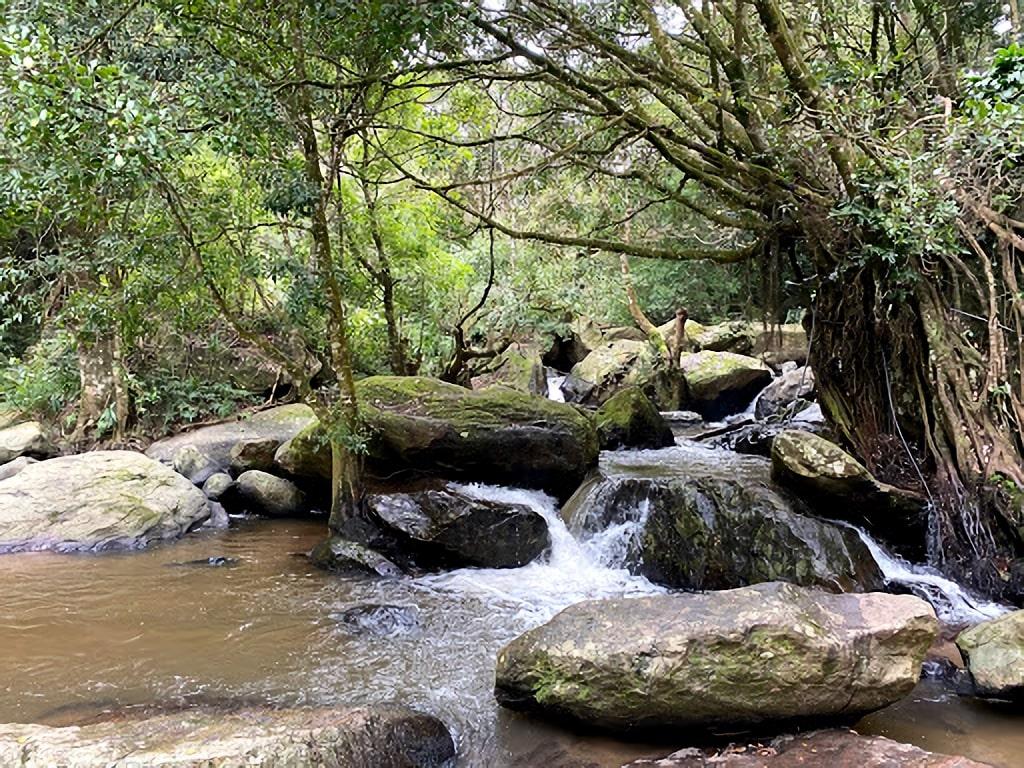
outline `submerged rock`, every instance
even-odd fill
[[[1015,611],[993,620],[982,623],[963,632],[956,638],[956,644],[963,656],[977,692],[980,696],[1024,700],[1024,611]]]
[[[46,458],[54,455],[54,448],[41,424],[36,421],[27,421],[0,429],[0,464],[4,464],[23,456],[28,456],[36,458]]]
[[[770,743],[738,747],[734,745],[722,751],[710,754],[698,749],[684,749],[660,759],[643,759],[632,762],[622,768],[798,768],[824,766],[831,768],[992,768],[984,764],[965,758],[928,752],[911,745],[876,736],[862,736],[847,730],[829,730],[794,736],[781,736]]]
[[[674,439],[672,430],[655,406],[639,388],[631,387],[617,393],[599,408],[596,415],[596,421],[601,449],[636,448],[658,448],[674,445]]]
[[[357,383],[361,414],[369,430],[366,467],[370,474],[383,478],[421,475],[542,489],[563,499],[572,493],[598,458],[597,432],[591,419],[571,406],[499,387],[475,391],[429,378],[378,376]],[[330,447],[320,426],[314,424],[279,448],[276,459],[279,466],[292,474],[330,479]]]
[[[230,712],[196,709],[133,720],[122,718],[85,726],[57,728],[30,724],[0,724],[0,763],[7,768],[51,768],[55,766],[161,766],[165,768],[195,768],[202,766],[241,768],[257,765],[263,768],[294,768],[298,766],[331,766],[335,768],[442,768],[455,756],[454,742],[444,725],[435,718],[395,704],[353,708],[282,709],[252,708]]]
[[[816,513],[868,526],[876,534],[913,559],[922,559],[926,539],[927,517],[922,499],[914,494],[883,483],[874,478],[862,464],[838,446],[822,437],[803,430],[785,430],[776,436],[772,445],[772,478],[804,498]]]
[[[389,637],[414,634],[419,628],[419,614],[416,606],[408,605],[367,604],[353,607],[330,617],[355,634],[368,634]]]
[[[179,537],[208,518],[210,513],[206,496],[186,479],[159,463],[132,451],[98,451],[40,462],[27,467],[16,476],[0,483],[0,552],[49,549],[61,551],[76,551],[142,547],[154,542]]]
[[[939,628],[931,607],[917,597],[877,593],[833,595],[778,582],[722,592],[665,595],[590,601],[570,606],[545,624],[524,634],[499,651],[495,694],[500,704],[514,709],[536,710],[617,731],[686,727],[746,729],[772,724],[854,718],[894,703],[912,691],[919,678],[922,660]]]
[[[305,494],[291,481],[257,470],[249,470],[238,477],[236,483],[241,504],[252,512],[273,517],[283,517],[297,515],[307,511]]]
[[[772,371],[766,364],[755,358],[728,352],[703,351],[682,357],[680,363],[686,379],[690,398],[690,407],[699,412],[707,419],[716,420],[741,411],[749,405],[757,393],[771,381]]]
[[[450,567],[518,568],[534,560],[551,545],[547,524],[542,516],[526,505],[500,502],[476,498],[449,487],[442,489],[405,493],[372,495],[367,502],[371,516],[395,536],[385,551],[395,550],[393,559],[410,558],[416,565],[429,568]]]
[[[316,546],[309,555],[310,561],[319,568],[340,573],[368,573],[383,577],[392,578],[403,575],[403,571],[400,567],[380,553],[367,546],[344,538],[340,536],[332,535]]]

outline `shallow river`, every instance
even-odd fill
[[[324,533],[323,521],[243,521],[229,531],[196,534],[174,544],[139,553],[91,556],[38,553],[0,556],[0,720],[62,725],[83,722],[126,707],[226,701],[244,701],[288,705],[401,701],[442,717],[457,739],[463,767],[613,768],[635,757],[661,755],[681,746],[628,743],[577,734],[499,709],[492,698],[494,660],[500,645],[569,604],[588,597],[657,592],[649,582],[608,565],[610,556],[631,533],[627,526],[579,543],[567,531],[547,499],[536,493],[480,488],[478,493],[528,502],[548,517],[554,542],[549,560],[511,571],[467,570],[425,578],[388,581],[332,576],[310,567],[303,556]],[[1004,768],[1024,768],[1024,730],[1020,714],[963,700],[925,683],[905,702],[865,719],[861,728],[935,750],[964,754]],[[341,619],[344,611],[368,604],[402,605],[401,622],[358,627]],[[213,566],[184,562],[230,557],[235,564]]]

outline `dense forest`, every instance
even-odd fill
[[[156,455],[161,438],[302,403],[318,425],[295,436],[296,456],[249,462],[233,448],[232,468],[279,467],[309,503],[329,514],[333,558],[382,552],[407,571],[394,541],[379,534],[381,488],[403,471],[542,489],[563,503],[597,463],[593,409],[602,448],[668,446],[662,416],[697,411],[699,441],[772,430],[773,479],[798,485],[823,518],[844,517],[928,567],[993,599],[1020,605],[1024,595],[1024,43],[1020,0],[435,0],[0,0],[0,427],[32,420],[47,434],[48,450],[0,450],[0,463],[19,457],[145,449],[203,486],[178,455]],[[777,436],[796,411],[768,417],[758,390],[785,378],[802,406],[817,401],[832,461],[849,462],[834,485],[793,479],[796,449]],[[565,428],[554,448],[509,436],[491,465],[482,448],[451,446],[512,422],[522,430]],[[742,353],[757,370],[727,397],[721,377],[710,395],[697,356]],[[673,588],[722,589],[789,577],[671,580],[677,560],[647,553],[644,576]],[[635,383],[644,425],[610,437],[611,401]],[[456,407],[444,440],[405,419]],[[527,685],[506,667],[498,701],[519,709]],[[508,389],[532,395],[523,402],[458,398]],[[789,344],[799,377],[766,354]],[[658,536],[695,541],[692,530],[667,524]],[[588,377],[602,348],[615,371]],[[716,489],[714,503],[748,505]]]

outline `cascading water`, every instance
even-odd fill
[[[546,369],[547,398],[556,402],[565,402],[565,397],[561,387],[566,380],[567,376],[558,372],[553,369]]]

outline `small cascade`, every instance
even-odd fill
[[[641,576],[630,573],[624,566],[630,532],[642,530],[642,518],[576,539],[570,532],[558,511],[555,500],[541,492],[475,484],[453,485],[459,492],[483,500],[528,506],[544,517],[548,525],[551,542],[549,554],[520,569],[464,569],[418,578],[415,583],[420,588],[436,592],[475,594],[489,603],[515,608],[519,615],[533,624],[545,621],[561,609],[581,600],[608,597],[654,594],[665,591]]]
[[[561,387],[568,376],[550,368],[546,368],[547,398],[557,402],[565,402],[565,397]]]
[[[912,564],[896,555],[889,553],[863,530],[853,525],[837,522],[856,531],[878,564],[888,582],[902,585],[931,604],[940,620],[947,625],[956,626],[971,625],[994,618],[1009,612],[1011,608],[973,595],[960,585],[944,576],[937,570],[929,566]]]

